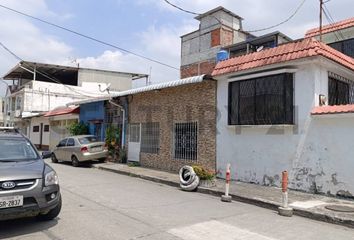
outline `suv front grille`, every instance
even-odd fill
[[[26,179],[28,180],[23,180],[5,181],[1,181],[0,184],[0,192],[22,190],[26,190],[31,188],[37,184],[38,182],[38,180],[36,179]],[[11,182],[15,183],[15,187],[13,188],[7,189],[2,186],[4,182]]]

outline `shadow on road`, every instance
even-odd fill
[[[0,239],[7,238],[12,238],[29,234],[38,232],[42,232],[47,235],[47,231],[51,228],[58,224],[59,219],[55,219],[50,221],[39,221],[35,219],[37,218],[23,218],[25,219],[20,219],[4,221],[0,221]]]

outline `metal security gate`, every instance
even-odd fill
[[[141,137],[141,125],[140,123],[138,124],[130,124],[129,128],[129,132],[128,151],[128,161],[139,162],[140,158]]]

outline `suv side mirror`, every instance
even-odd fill
[[[42,152],[42,157],[43,159],[50,158],[52,154],[53,153],[49,151],[46,151]]]

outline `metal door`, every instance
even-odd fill
[[[141,138],[141,125],[140,123],[138,124],[130,124],[129,128],[129,132],[128,151],[128,161],[130,161],[139,162],[140,158],[140,154]]]

